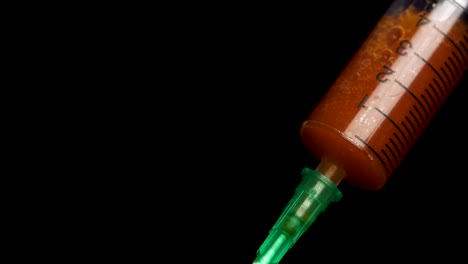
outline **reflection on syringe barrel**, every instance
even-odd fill
[[[376,27],[301,127],[301,137],[307,150],[324,164],[329,163],[344,169],[346,173],[345,180],[358,187],[371,190],[380,189],[399,165],[412,146],[468,70],[468,0],[446,0],[444,1],[396,1],[381,19]]]

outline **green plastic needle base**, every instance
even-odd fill
[[[257,257],[253,264],[277,264],[285,254],[296,242],[299,238],[310,226],[321,212],[325,210],[330,202],[335,202],[341,200],[342,194],[335,184],[319,172],[305,167],[302,171],[303,180],[297,188],[293,197],[289,202],[287,206],[283,211],[280,217],[274,226],[270,231],[269,235],[257,252]]]

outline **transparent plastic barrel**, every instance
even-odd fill
[[[326,166],[334,166],[343,169],[346,175],[344,179],[353,185],[363,189],[376,190],[382,188],[447,99],[466,73],[468,68],[468,0],[446,0],[444,1],[394,1],[360,48],[301,127],[301,136],[306,149]]]

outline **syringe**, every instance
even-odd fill
[[[468,70],[468,0],[414,1],[396,0],[388,9],[376,26],[346,67],[305,121],[300,130],[301,138],[306,149],[320,162],[315,170],[304,168],[302,181],[267,238],[258,251],[254,263],[261,264],[279,263],[283,257],[315,220],[319,214],[325,210],[330,202],[337,201],[343,196],[337,187],[341,181],[345,181],[359,188],[369,190],[378,190],[383,187],[437,112]]]

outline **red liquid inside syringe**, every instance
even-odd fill
[[[317,169],[337,184],[343,178],[351,184],[364,189],[375,190],[381,188],[400,163],[467,70],[468,64],[468,23],[461,7],[450,1],[445,1],[431,11],[419,10],[412,5],[402,11],[391,14],[391,10],[381,20],[375,29],[301,127],[301,136],[306,149],[322,162]],[[326,172],[331,167],[342,169],[341,176]]]

